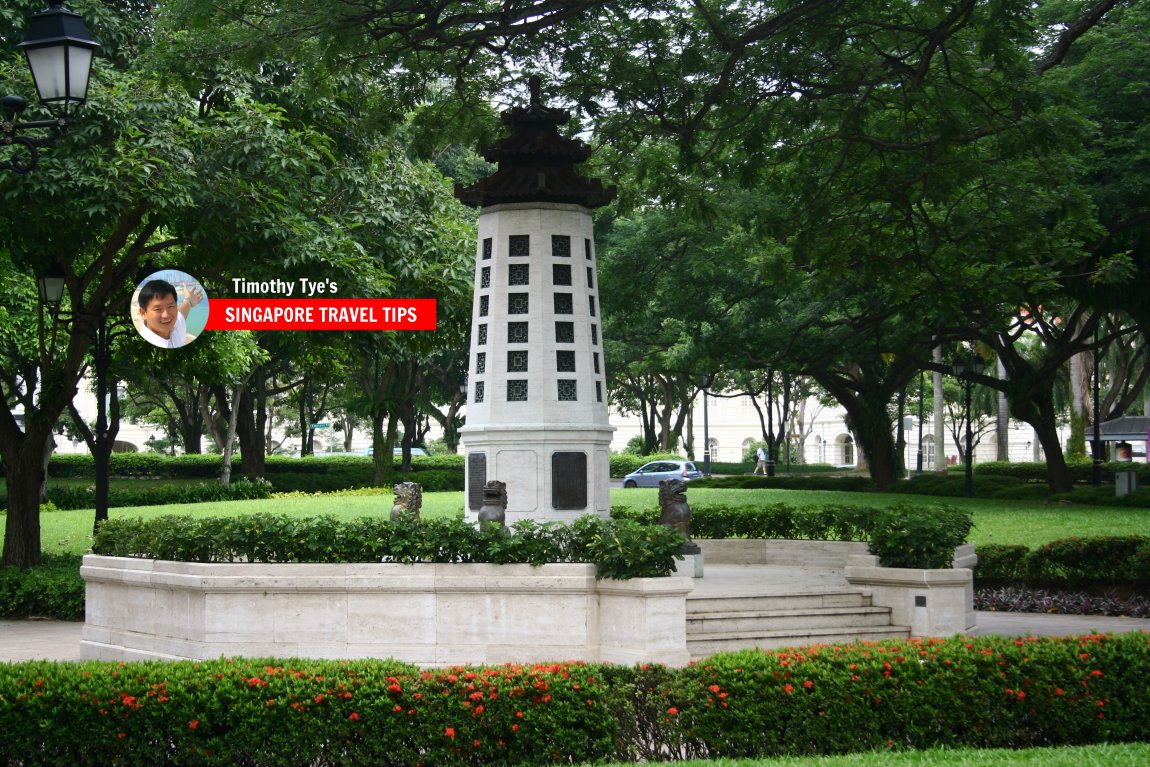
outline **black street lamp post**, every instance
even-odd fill
[[[925,371],[920,371],[920,378],[918,412],[918,433],[916,463],[916,474],[921,474],[923,471],[923,427],[924,405],[924,379]]]
[[[968,498],[973,497],[972,457],[973,443],[972,420],[972,393],[974,382],[970,376],[982,374],[983,366],[982,361],[977,358],[969,360],[958,360],[953,367],[955,376],[962,380],[964,387],[964,408],[966,424],[965,433],[965,473],[964,496]]]
[[[94,356],[97,411],[94,437],[95,499],[95,527],[108,518],[109,466],[110,451],[108,441],[108,370],[110,362],[110,343],[106,314],[101,310],[92,336],[95,343]],[[40,299],[54,317],[58,316],[65,286],[64,270],[57,262],[51,266],[46,273],[38,278],[38,290]]]
[[[775,476],[775,438],[773,426],[773,371],[768,370],[768,399],[767,403],[768,417],[768,438],[766,472],[766,476],[771,477]]]
[[[75,108],[86,102],[93,55],[99,44],[93,40],[81,16],[63,7],[63,0],[51,0],[50,8],[31,17],[25,39],[18,45],[24,52],[35,83],[39,100],[55,115],[53,119],[17,122],[16,118],[27,106],[25,99],[11,94],[0,99],[3,115],[0,125],[0,146],[16,146],[16,152],[9,160],[0,162],[0,169],[26,173],[35,168],[39,158],[39,148],[54,144],[70,125]],[[31,137],[19,135],[23,130],[49,130],[48,136]]]
[[[708,403],[708,389],[714,380],[714,375],[709,373],[704,376],[702,383],[703,397],[704,436],[703,471],[704,476],[711,477],[711,448],[709,438]]]
[[[1100,418],[1101,414],[1100,401],[1100,351],[1098,343],[1098,330],[1096,325],[1094,330],[1093,375],[1093,437],[1091,445],[1092,461],[1092,467],[1091,484],[1096,487],[1102,485],[1102,467],[1103,455],[1100,428]]]

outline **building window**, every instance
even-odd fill
[[[480,297],[479,312],[479,316],[484,317],[488,316],[489,310],[489,295],[484,295]]]
[[[528,397],[528,382],[525,380],[507,380],[507,401],[527,401]]]
[[[478,336],[477,345],[485,345],[487,342],[487,326],[485,323],[479,325],[478,330]]]
[[[474,400],[476,403],[480,403],[484,401],[485,387],[484,382],[480,381],[475,383],[474,388],[475,395],[474,396]]]
[[[476,358],[475,373],[480,374],[485,373],[486,367],[486,352],[478,352]]]
[[[552,257],[571,257],[571,237],[563,235],[552,235]]]
[[[557,372],[575,372],[575,352],[568,350],[557,350]]]
[[[600,374],[600,368],[599,353],[593,353],[593,364],[594,374]]]
[[[482,258],[485,260],[489,260],[492,255],[492,238],[484,238],[482,244]]]
[[[526,257],[530,255],[530,249],[529,245],[530,239],[529,235],[509,235],[509,255],[512,257]]]
[[[529,310],[529,293],[508,293],[508,314],[527,314]]]
[[[491,267],[482,267],[481,271],[480,288],[490,288],[491,282]]]
[[[602,386],[601,382],[597,381],[595,383],[596,392],[596,396],[597,402],[603,402],[602,391]]]
[[[593,324],[591,326],[591,339],[593,345],[598,345],[598,340],[597,325]]]
[[[594,288],[594,271],[593,267],[586,267],[587,286],[590,290]]]
[[[508,343],[528,343],[528,322],[508,322]]]
[[[592,244],[589,238],[584,239],[585,252],[585,256],[587,260],[592,260]]]
[[[566,379],[561,379],[557,381],[558,389],[558,399],[561,401],[577,401],[577,384],[576,380]]]
[[[530,279],[530,264],[511,264],[509,267],[509,285],[515,286],[524,285],[529,285]]]
[[[592,296],[588,296],[589,306],[589,310],[590,316],[595,317],[596,315],[596,301],[595,296],[591,295]]]
[[[574,322],[558,321],[555,324],[556,343],[574,343]]]
[[[528,352],[525,350],[508,351],[507,364],[507,372],[528,372]]]
[[[573,301],[572,294],[568,293],[554,293],[554,314],[573,314]]]
[[[564,264],[553,264],[553,285],[571,286],[572,282],[572,274],[570,265]]]

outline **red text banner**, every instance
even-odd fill
[[[336,330],[397,331],[436,330],[436,299],[214,299],[210,301],[210,311],[205,330]]]

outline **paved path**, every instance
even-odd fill
[[[1000,634],[1010,636],[1054,636],[1099,633],[1118,633],[1141,630],[1150,632],[1150,619],[1141,619],[1097,616],[1078,616],[1019,613],[977,612],[978,629],[976,635]],[[0,663],[41,659],[73,661],[80,659],[79,644],[83,623],[45,620],[0,620]]]

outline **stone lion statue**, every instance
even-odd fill
[[[691,540],[690,533],[691,511],[686,498],[687,482],[678,478],[662,479],[659,484],[660,524],[670,527],[683,535],[686,540],[682,553],[687,554],[699,553],[699,547]]]
[[[422,502],[422,487],[416,482],[403,482],[393,486],[395,501],[390,514],[392,521],[402,518],[419,519]]]
[[[485,485],[483,491],[483,504],[478,513],[478,521],[480,525],[495,524],[505,528],[506,517],[507,499],[506,483],[498,480],[490,480]]]

